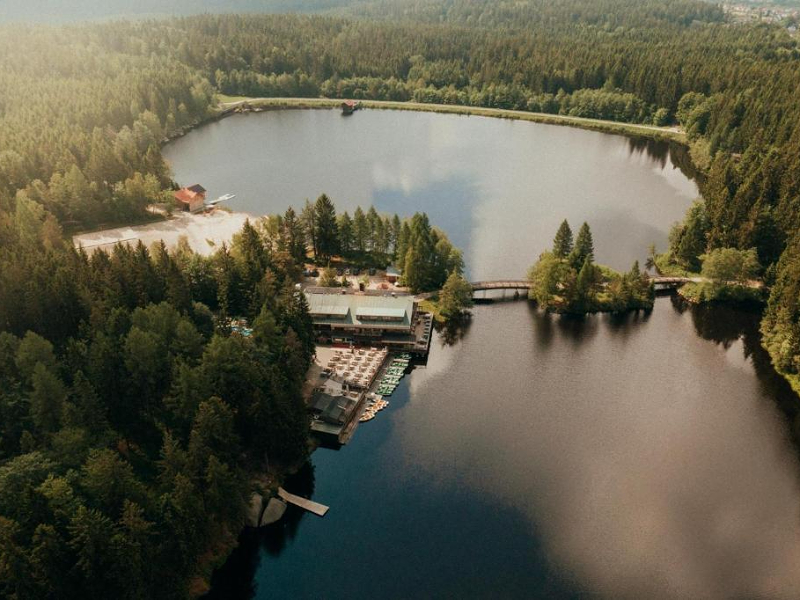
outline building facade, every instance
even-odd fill
[[[197,212],[203,210],[205,206],[206,190],[199,183],[192,186],[182,188],[173,194],[179,208],[184,211],[191,212]]]
[[[425,334],[425,323],[430,316],[420,312],[414,296],[378,295],[343,293],[333,289],[331,293],[306,293],[317,341],[324,344],[363,346],[384,346],[392,349],[426,354],[429,340]]]

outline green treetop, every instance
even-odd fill
[[[702,275],[716,283],[743,283],[757,277],[760,267],[755,249],[743,250],[732,248],[718,248],[703,256]]]
[[[553,246],[553,254],[558,258],[565,258],[569,255],[573,248],[573,234],[566,218],[561,224],[554,239]]]
[[[594,256],[594,250],[592,234],[588,223],[584,222],[581,227],[576,238],[574,246],[569,256],[570,262],[576,270],[581,268],[585,262],[587,258]]]
[[[459,316],[467,312],[473,303],[472,298],[472,287],[463,276],[453,271],[448,277],[439,296],[439,308],[442,315],[447,319]]]
[[[314,207],[315,217],[317,244],[317,250],[319,257],[324,259],[329,258],[338,252],[338,232],[335,207],[330,199],[326,194],[322,194],[317,200]]]

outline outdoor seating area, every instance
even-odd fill
[[[335,349],[334,353],[327,362],[327,371],[351,386],[364,389],[369,387],[383,364],[388,353],[387,348],[379,349],[374,347],[367,349]]]

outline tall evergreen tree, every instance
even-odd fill
[[[398,247],[399,240],[401,235],[402,223],[399,216],[395,214],[392,219],[391,224],[391,231],[390,240],[391,250],[395,259],[397,259]]]
[[[353,220],[353,239],[355,248],[354,249],[359,252],[364,252],[367,248],[369,240],[369,225],[365,215],[360,206],[355,209]]]
[[[305,204],[300,216],[300,220],[304,228],[306,237],[316,259],[319,252],[317,238],[317,217],[315,207],[307,198]]]
[[[349,254],[353,250],[354,244],[354,239],[353,222],[347,211],[346,211],[337,217],[337,222],[340,252],[345,255]]]
[[[593,240],[590,228],[588,224],[584,222],[578,232],[573,249],[569,256],[570,262],[576,270],[582,269],[587,259],[593,260],[594,256],[594,251]]]
[[[573,234],[566,218],[561,224],[556,234],[553,244],[553,254],[558,258],[565,258],[573,251]]]
[[[289,207],[286,211],[282,222],[284,243],[286,249],[291,257],[297,265],[301,266],[305,263],[307,250],[306,239],[301,221],[292,207]]]
[[[317,200],[314,208],[315,216],[315,226],[317,241],[318,259],[325,260],[330,258],[339,251],[338,244],[338,232],[335,207],[330,199],[326,194],[322,194]]]

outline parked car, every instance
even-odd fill
[[[346,268],[344,273],[345,275],[349,275],[351,274],[351,270],[348,268]]]
[[[359,268],[353,268],[352,270],[352,274],[356,276],[360,275],[361,271],[361,269]]]
[[[318,277],[319,275],[319,270],[315,268],[312,270],[311,271],[311,276],[314,277]]]
[[[374,268],[370,268],[369,271],[369,275],[372,276],[376,275],[376,269]]]
[[[337,268],[336,271],[338,276],[342,276],[344,274],[344,270],[341,268]]]

